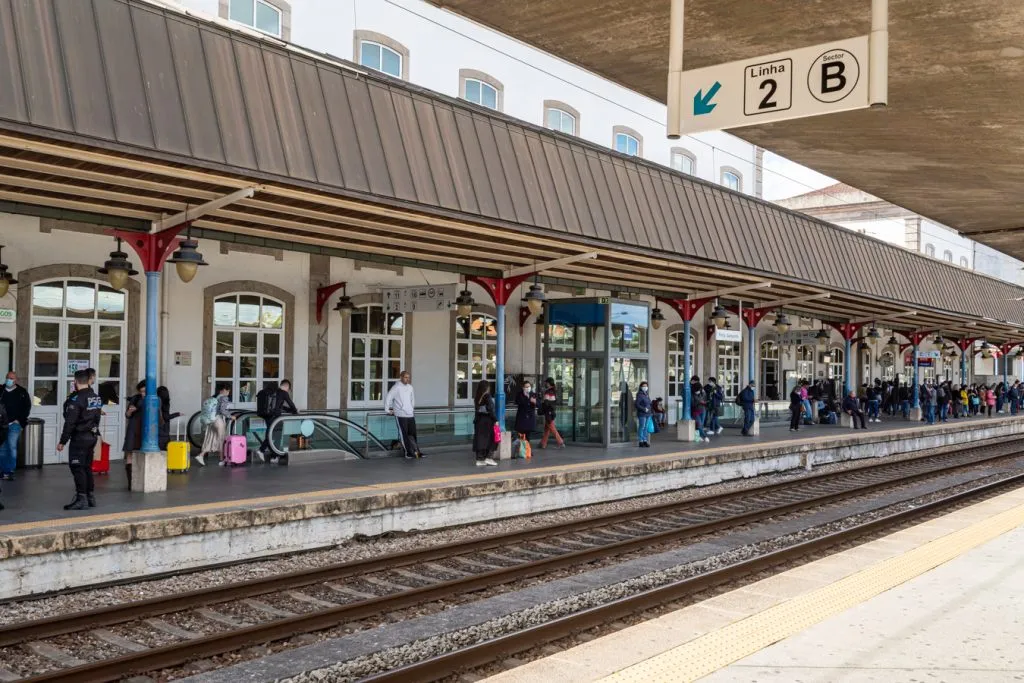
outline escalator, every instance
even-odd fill
[[[269,442],[270,448],[274,455],[294,454],[298,451],[325,454],[337,454],[346,459],[361,459],[401,455],[401,444],[385,434],[380,438],[365,427],[343,417],[325,412],[309,412],[296,415],[282,415],[269,425],[271,438]],[[236,410],[232,412],[234,419],[229,425],[229,433],[246,437],[248,451],[256,450],[263,442],[268,426],[254,411]],[[203,437],[201,413],[196,412],[188,421],[187,434],[195,453],[201,448]]]

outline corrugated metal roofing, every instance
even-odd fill
[[[38,135],[71,134],[80,144],[170,158],[184,165],[200,162],[251,178],[314,183],[322,189],[370,200],[403,202],[426,212],[458,212],[464,219],[543,228],[566,239],[630,244],[668,258],[680,255],[887,300],[1003,320],[1024,320],[1020,288],[981,276],[588,143],[548,131],[387,78],[361,74],[344,64],[323,60],[201,20],[133,0],[0,0],[0,121],[27,125]]]

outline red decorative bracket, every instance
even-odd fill
[[[999,346],[998,348],[1002,355],[1007,356],[1013,349],[1022,344],[1019,342],[1015,343],[1005,343]]]
[[[709,303],[715,300],[714,298],[692,299],[659,299],[657,301],[673,309],[680,317],[684,321],[691,321],[702,308]]]
[[[905,343],[907,344],[900,344],[899,347],[900,354],[903,354],[906,350],[911,348],[914,345],[910,343]]]
[[[974,343],[980,339],[980,337],[973,338],[966,338],[960,339],[955,342],[957,346],[962,352],[966,352],[968,349],[973,347]]]
[[[840,333],[845,341],[851,341],[864,326],[867,323],[835,323],[826,321],[826,323]]]
[[[323,309],[331,296],[338,290],[343,290],[346,286],[346,281],[333,284],[318,288],[316,292],[316,320],[319,325],[322,321]]]
[[[771,312],[771,309],[764,308],[764,309],[747,308],[743,309],[741,314],[738,306],[731,306],[726,309],[739,316],[748,328],[755,328],[761,321],[765,317]]]
[[[714,324],[708,324],[706,327],[706,341],[711,341],[714,337],[717,329]]]
[[[519,332],[522,336],[524,326],[526,322],[532,314],[527,306],[520,306],[519,311]]]
[[[184,223],[155,233],[143,233],[120,230],[106,230],[106,234],[121,239],[130,246],[140,257],[143,272],[160,272],[167,259],[178,246],[181,240],[176,237],[191,224]]]
[[[477,276],[466,276],[466,281],[475,283],[484,289],[488,294],[496,306],[507,304],[510,297],[517,287],[535,274],[531,273],[509,278],[492,278]]]

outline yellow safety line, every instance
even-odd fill
[[[737,452],[738,445],[714,447],[697,451],[677,451],[672,453],[645,455],[581,463],[549,466],[509,472],[497,472],[448,476],[425,479],[303,492],[255,498],[246,498],[172,507],[154,508],[52,520],[42,520],[14,524],[0,525],[0,534],[43,529],[49,530],[72,529],[87,525],[128,520],[141,522],[154,518],[204,512],[229,512],[233,510],[265,507],[280,503],[298,503],[349,496],[356,493],[384,492],[405,489],[418,489],[441,484],[473,483],[481,480],[498,481],[521,478],[555,472],[566,472],[614,466],[642,461],[670,460],[680,458],[694,458]],[[811,444],[834,441],[835,434],[791,441],[786,440],[751,443],[751,447],[793,444]],[[871,436],[909,430],[902,428],[875,432]],[[984,419],[973,424],[999,421],[994,419]]]
[[[932,569],[1021,525],[1024,521],[1023,504],[860,571],[836,582],[783,602],[751,616],[718,629],[637,664],[600,679],[612,683],[677,683],[697,680],[799,632],[831,616],[846,610]]]

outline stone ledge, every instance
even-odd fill
[[[499,474],[499,479],[451,483],[409,482],[410,489],[367,491],[346,495],[344,490],[324,493],[324,498],[318,500],[316,491],[306,495],[309,501],[278,504],[256,502],[254,507],[245,507],[246,501],[226,501],[220,509],[198,512],[172,508],[154,512],[153,517],[113,522],[106,520],[91,525],[86,521],[69,528],[0,533],[0,560],[22,556],[41,555],[215,532],[275,525],[311,519],[364,514],[380,510],[436,505],[458,500],[645,476],[752,460],[765,460],[789,456],[803,456],[802,461],[816,453],[836,452],[853,447],[876,446],[880,451],[875,457],[914,451],[922,455],[959,445],[963,441],[920,448],[909,447],[897,450],[879,446],[927,438],[931,440],[954,433],[968,435],[980,430],[992,430],[983,441],[997,443],[1024,431],[1024,420],[979,420],[966,430],[959,425],[946,425],[875,434],[837,435],[806,442],[767,444],[744,450],[720,448],[698,453],[680,453],[639,457],[614,464],[570,465],[558,471]],[[833,457],[828,463],[852,458]]]

